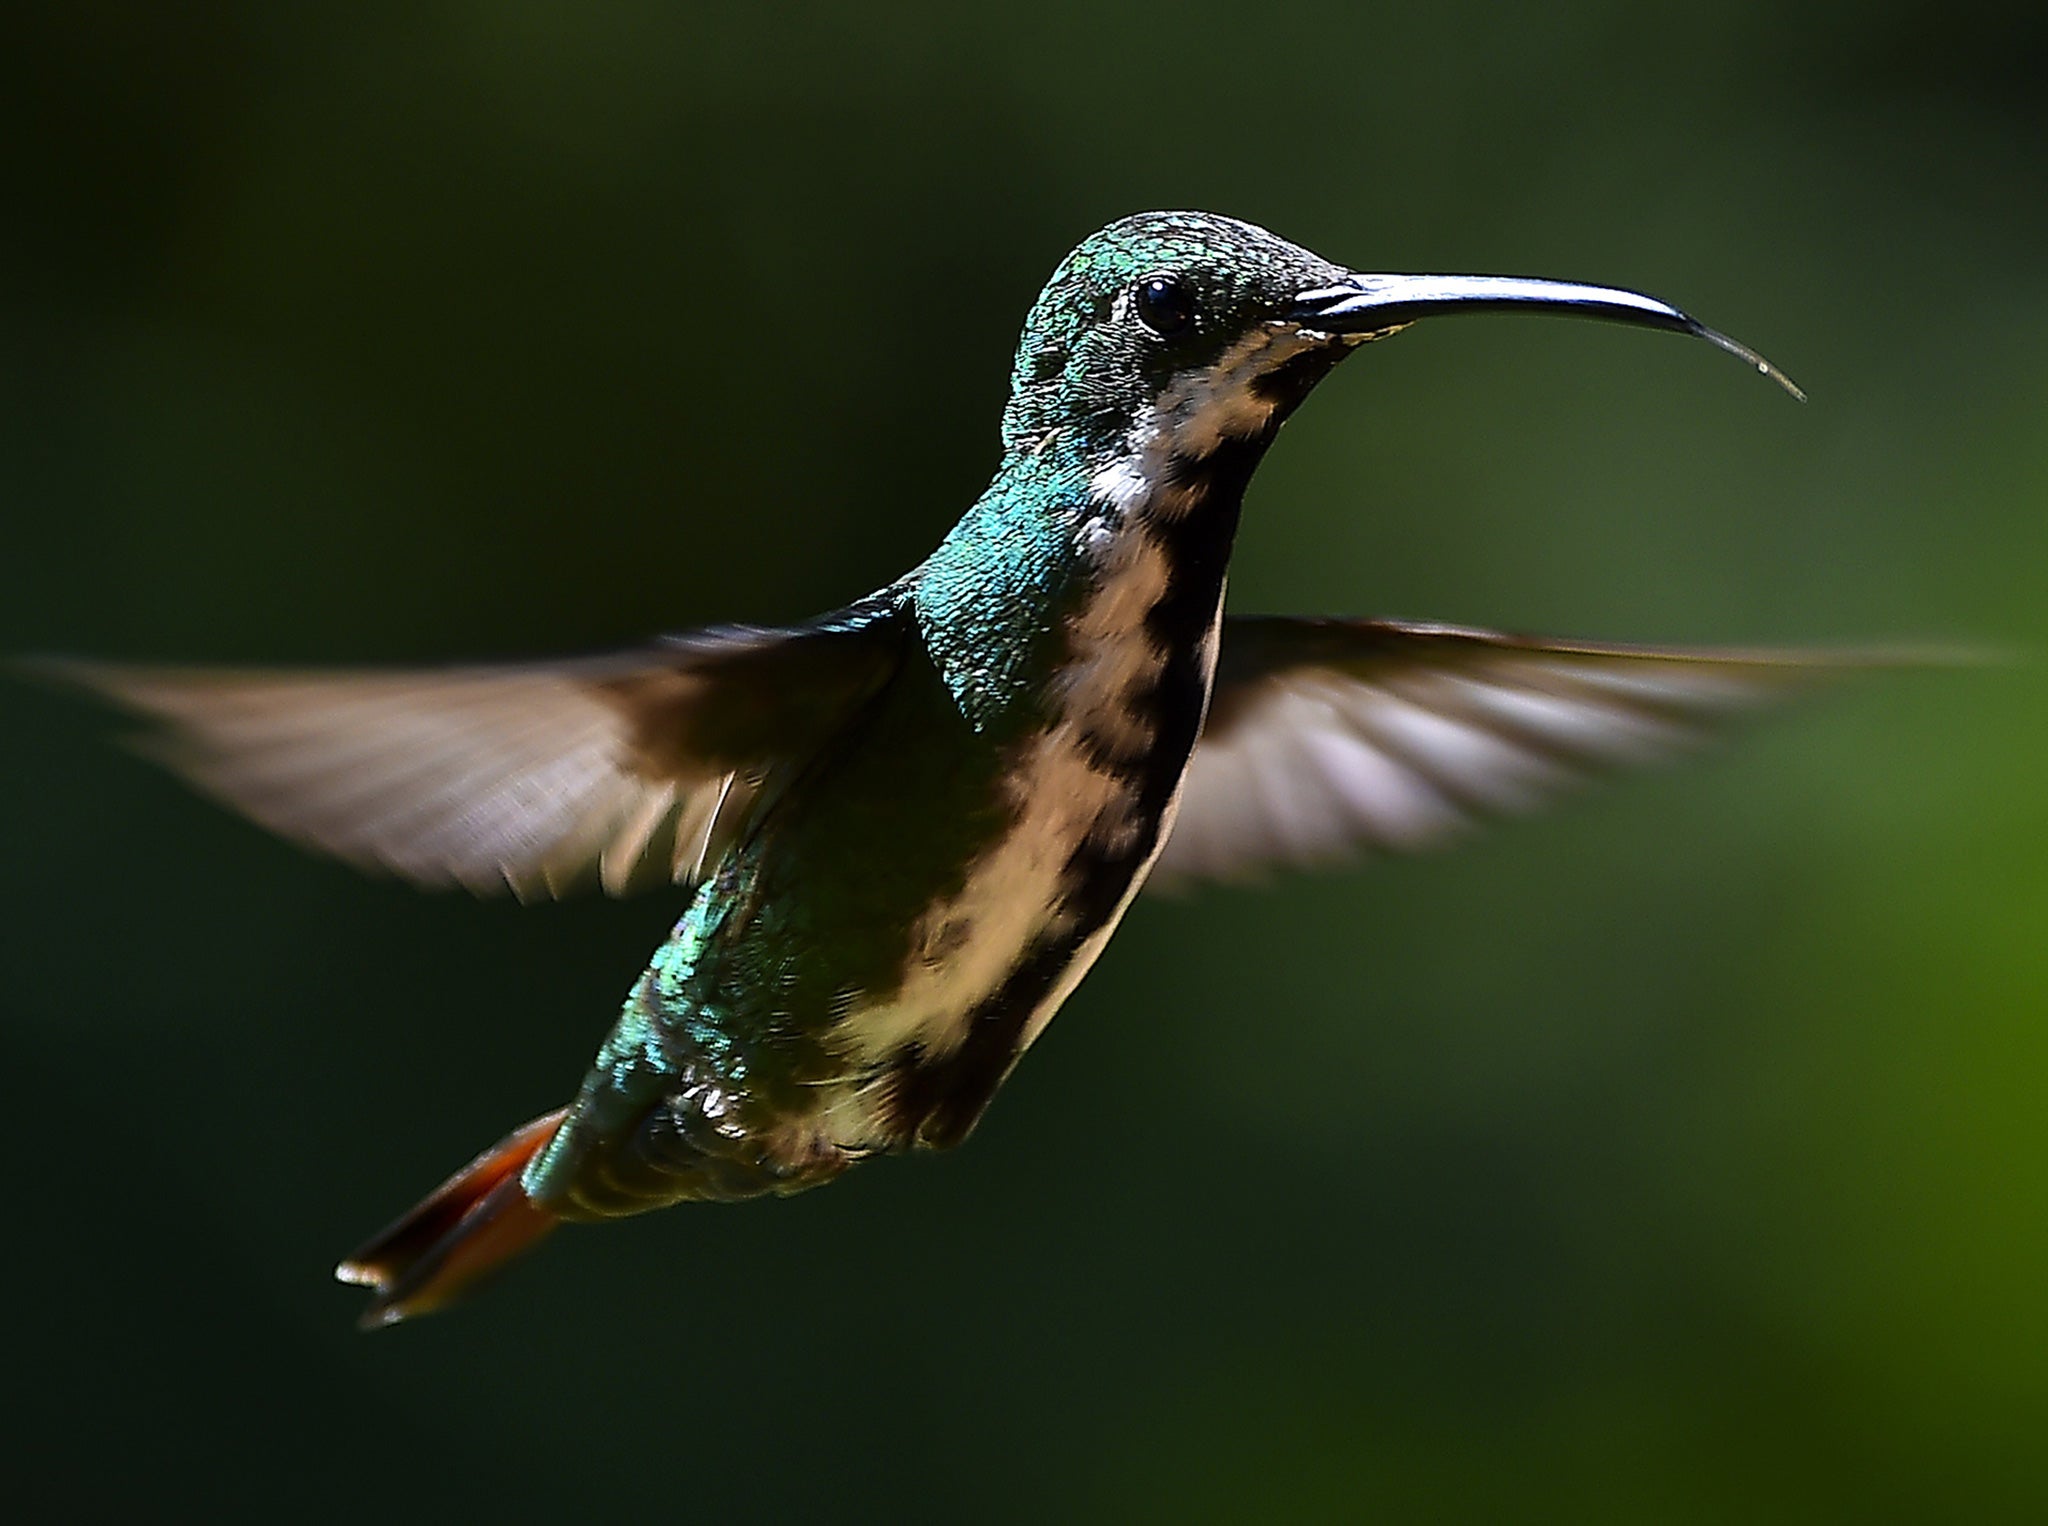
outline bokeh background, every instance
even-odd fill
[[[569,1233],[460,1313],[364,1339],[330,1263],[476,1149],[566,1095],[677,900],[530,908],[426,896],[294,854],[106,745],[119,725],[71,699],[16,685],[0,695],[10,1495],[37,1514],[264,1519],[1847,1521],[2048,1519],[2048,673],[2027,663],[1863,682],[1720,753],[1432,858],[1139,907],[964,1152],[868,1168],[813,1196]],[[267,662],[423,661],[599,649],[698,622],[796,618],[879,585],[921,556],[986,480],[1016,324],[1050,266],[1093,226],[1153,205],[1228,210],[1368,269],[1512,271],[1646,286],[1760,346],[1811,390],[1806,408],[1701,345],[1537,319],[1429,325],[1355,360],[1294,422],[1251,494],[1232,595],[1237,609],[1414,615],[1613,639],[1749,642],[1936,637],[2048,652],[2048,36],[2040,7],[1959,3],[1101,4],[53,3],[13,0],[0,23],[0,650]]]

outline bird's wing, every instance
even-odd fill
[[[41,666],[157,723],[138,743],[197,787],[283,836],[365,868],[381,869],[423,885],[534,899],[563,896],[595,883],[614,896],[670,882],[691,884],[731,841],[757,792],[778,768],[798,762],[887,681],[899,662],[903,629],[887,614],[801,628],[704,631],[611,656],[561,662],[435,669],[270,671],[150,667],[66,661]]]
[[[1565,789],[1620,766],[1656,760],[1703,741],[1723,724],[1824,674],[1893,661],[1886,654],[1657,648],[1556,641],[1444,626],[1375,621],[1232,617],[1224,622],[1212,708],[1189,768],[1176,822],[1155,867],[1155,881],[1240,877],[1279,865],[1306,866],[1378,851],[1432,847],[1489,817],[1534,809]]]

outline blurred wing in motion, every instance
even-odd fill
[[[1155,882],[1246,876],[1270,867],[1324,864],[1378,850],[1407,850],[1436,845],[1486,818],[1534,809],[1570,787],[1622,766],[1653,761],[1697,745],[1738,716],[1828,674],[1895,661],[1881,654],[1657,648],[1554,641],[1438,625],[1262,617],[1225,619],[1210,715],[1190,763],[1177,819],[1155,868]]]
[[[886,614],[795,628],[702,631],[608,657],[547,663],[412,670],[260,671],[50,661],[41,667],[158,723],[138,744],[197,787],[283,836],[365,868],[381,869],[428,887],[460,886],[480,895],[510,891],[525,901],[566,895],[595,882],[613,896],[672,882],[691,884],[734,838],[761,786],[779,767],[799,761],[885,683],[899,662],[901,628]]]

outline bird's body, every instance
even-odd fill
[[[1237,428],[1227,437],[1192,404],[1180,428],[1216,441],[1200,465],[1167,485],[1163,465],[1120,460],[1121,471],[1078,458],[1062,440],[1015,459],[923,567],[833,623],[893,644],[894,667],[859,721],[780,791],[751,834],[701,886],[685,916],[637,984],[569,1119],[526,1177],[528,1191],[565,1217],[606,1216],[696,1197],[736,1197],[808,1187],[868,1154],[959,1143],[1014,1064],[1094,961],[1163,845],[1207,705],[1243,479],[1294,397],[1248,404],[1226,390]]]
[[[671,881],[694,887],[680,921],[639,979],[572,1104],[512,1134],[343,1266],[377,1290],[371,1324],[434,1307],[560,1222],[809,1188],[871,1154],[957,1144],[1094,960],[1155,865],[1191,877],[1431,840],[1473,816],[1530,805],[1587,771],[1668,751],[1720,715],[1793,682],[1816,665],[1783,656],[1598,647],[1366,621],[1225,620],[1224,583],[1246,483],[1280,425],[1327,371],[1361,343],[1437,310],[1555,306],[1719,339],[1673,309],[1630,293],[1485,278],[1359,277],[1249,225],[1201,214],[1148,214],[1099,232],[1064,261],[1026,321],[995,480],[926,562],[885,590],[801,628],[698,633],[613,659],[425,674],[224,674],[79,666],[78,676],[167,724],[171,759],[199,783],[281,832],[424,882],[557,895],[592,877],[614,892]]]

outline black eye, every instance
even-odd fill
[[[1179,281],[1168,275],[1153,275],[1140,281],[1135,290],[1135,305],[1138,316],[1145,325],[1161,336],[1173,336],[1188,328],[1193,322],[1195,314],[1193,297]]]

